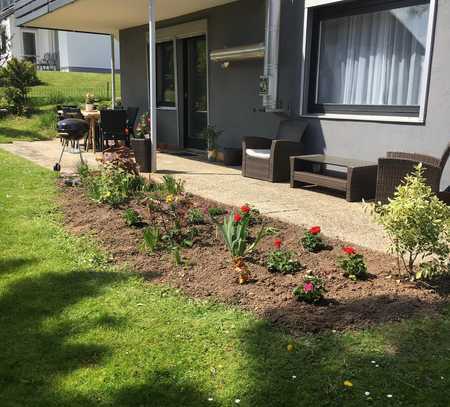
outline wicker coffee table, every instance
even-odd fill
[[[376,187],[377,167],[377,163],[324,155],[305,155],[303,156],[295,156],[290,158],[291,168],[291,186],[292,188],[304,185],[315,185],[336,190],[345,192],[347,201],[351,202],[374,198]],[[347,171],[341,171],[343,167]]]

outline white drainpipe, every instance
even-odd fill
[[[113,110],[115,108],[116,98],[116,72],[115,51],[115,44],[114,35],[110,35],[111,47],[111,76],[112,74],[111,81],[111,90],[112,106]]]
[[[278,101],[278,77],[279,55],[280,29],[281,5],[281,0],[266,0],[267,5],[266,10],[266,32],[265,43],[266,49],[264,67],[264,75],[268,81],[268,89],[267,93],[263,98],[263,106],[267,112],[279,110]]]
[[[156,91],[156,37],[155,26],[156,22],[155,15],[155,0],[148,0],[149,18],[149,91],[150,125],[151,149],[152,153],[151,162],[151,166],[152,172],[156,172],[157,168],[156,156],[157,138],[157,132]]]

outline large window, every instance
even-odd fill
[[[346,113],[405,116],[419,116],[421,96],[425,86],[423,71],[427,69],[425,61],[430,8],[429,1],[419,0],[366,0],[318,8],[314,11],[313,18],[309,97],[309,111],[315,113]]]
[[[174,62],[174,48],[173,41],[156,44],[156,64],[157,86],[157,101],[158,107],[176,107],[175,77]]]

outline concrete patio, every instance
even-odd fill
[[[239,206],[248,203],[258,208],[262,213],[284,221],[307,227],[320,224],[325,235],[377,250],[381,251],[386,249],[387,242],[380,227],[374,224],[362,203],[349,203],[340,196],[335,196],[312,189],[291,189],[288,184],[274,184],[242,177],[239,168],[232,168],[205,162],[197,158],[158,153],[158,173],[154,176],[159,177],[165,174],[171,174],[186,181],[186,191],[229,205]],[[59,156],[61,146],[58,140],[51,141],[21,142],[0,145],[0,148],[25,158],[39,165],[51,169]],[[62,164],[62,174],[74,173],[79,159],[78,155],[65,154]],[[97,164],[93,153],[83,153],[90,166]]]

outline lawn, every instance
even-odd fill
[[[239,310],[210,302],[192,300],[169,288],[145,282],[130,270],[114,268],[92,241],[73,237],[64,232],[58,208],[54,174],[0,151],[0,372],[0,403],[1,407],[70,406],[162,406],[253,406],[258,407],[293,406],[448,406],[450,371],[450,319],[447,313],[437,320],[425,319],[387,325],[364,331],[303,336],[295,340],[271,328],[265,322]],[[353,387],[343,386],[347,379]],[[293,345],[293,352],[287,350],[289,344]]]
[[[85,94],[89,92],[93,93],[104,100],[108,94],[108,86],[110,91],[111,74],[91,73],[45,72],[38,72],[38,77],[42,81],[42,85],[31,88],[30,94],[34,112],[30,117],[16,117],[11,115],[4,118],[0,118],[0,143],[9,143],[15,141],[23,141],[46,140],[55,136],[55,132],[49,123],[49,113],[55,110],[56,104],[65,103],[69,103],[80,104],[84,99]],[[117,88],[120,96],[120,75],[117,75]]]

